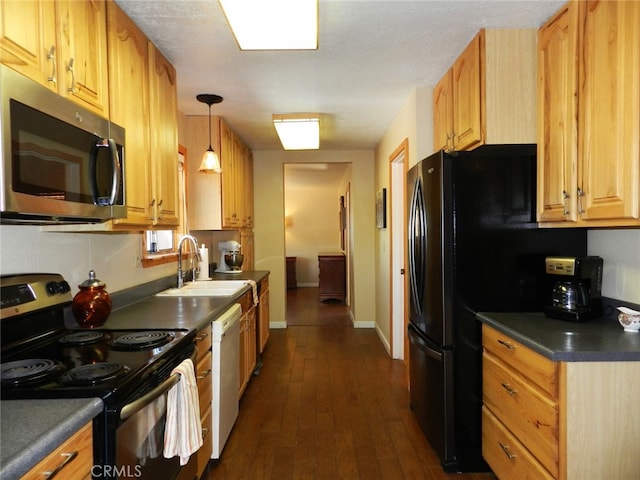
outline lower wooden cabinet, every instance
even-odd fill
[[[21,480],[40,480],[51,477],[51,472],[57,472],[57,477],[69,480],[91,480],[91,469],[93,465],[93,437],[92,422],[89,422],[44,459],[29,471]]]
[[[630,451],[640,438],[640,411],[637,407],[637,400],[640,396],[640,362],[622,361],[559,362],[550,360],[510,337],[484,324],[482,328],[483,366],[482,450],[483,456],[498,478],[503,480],[518,479],[600,480],[606,478],[621,480],[635,480],[640,478],[640,461]]]
[[[241,297],[240,302],[242,310],[242,316],[240,322],[239,359],[239,398],[243,394],[256,367],[257,360],[256,335],[256,320],[257,314],[253,299],[253,292],[250,290]]]
[[[270,334],[269,319],[270,318],[269,311],[269,278],[265,277],[260,283],[259,291],[258,318],[258,322],[257,333],[258,351],[261,355],[267,343]]]

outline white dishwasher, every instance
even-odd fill
[[[212,459],[219,459],[224,446],[233,427],[239,411],[239,338],[240,320],[242,313],[240,304],[234,304],[216,319],[212,324],[212,386],[213,390],[212,405],[212,428],[213,438]]]

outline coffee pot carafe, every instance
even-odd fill
[[[555,281],[551,293],[551,304],[545,310],[545,314],[551,318],[579,321],[600,317],[602,313],[601,292],[603,262],[602,258],[594,256],[584,257],[546,257],[545,262],[545,272]]]

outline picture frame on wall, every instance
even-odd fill
[[[378,229],[382,229],[386,228],[386,221],[387,223],[386,214],[386,187],[377,192],[376,199],[376,221]]]

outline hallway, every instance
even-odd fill
[[[488,474],[445,474],[417,424],[409,407],[405,368],[401,362],[390,359],[374,329],[355,329],[344,323],[346,307],[339,305],[325,305],[308,298],[305,303],[289,309],[288,316],[297,310],[302,317],[296,320],[308,324],[273,330],[263,357],[264,365],[259,375],[253,377],[241,401],[240,415],[218,463],[209,467],[208,480],[263,479],[283,480],[314,479],[323,480],[428,479],[490,480],[496,478]],[[318,325],[323,318],[330,324]]]

